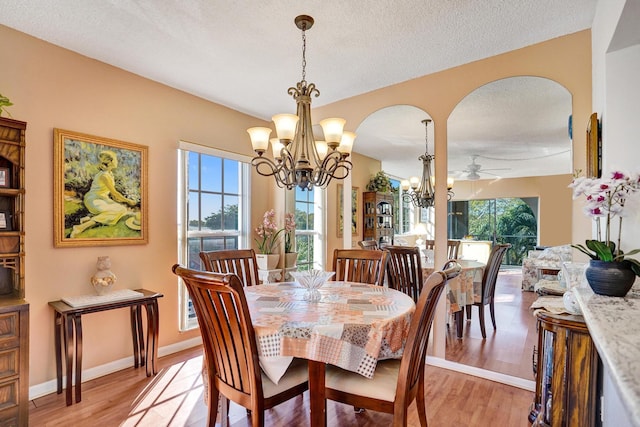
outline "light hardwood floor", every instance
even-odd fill
[[[143,369],[127,369],[84,383],[82,402],[66,407],[64,395],[51,394],[31,401],[30,426],[135,426],[139,427],[188,426],[205,426],[207,408],[202,399],[203,388],[201,378],[202,348],[196,347],[158,359],[160,370],[157,376],[147,379]],[[533,396],[531,392],[441,368],[427,366],[427,413],[430,427],[470,427],[492,425],[515,427],[528,426],[527,415]],[[367,411],[361,414],[355,414],[352,407],[328,401],[327,410],[327,426],[390,426],[391,415]],[[293,427],[309,425],[308,393],[266,412],[265,425]],[[250,426],[249,421],[243,408],[232,405],[230,415],[231,427]],[[409,426],[419,426],[414,403],[410,408]],[[486,346],[485,353],[491,348],[499,352],[504,351],[491,346]],[[525,363],[530,371],[530,359]],[[477,314],[474,308],[474,318],[477,322]]]
[[[485,325],[487,336],[486,341],[482,337],[479,326],[478,307],[473,307],[471,320],[465,320],[463,339],[456,339],[455,328],[450,327],[447,334],[446,345],[446,360],[518,377],[529,380],[534,380],[532,369],[532,351],[537,342],[536,321],[530,306],[537,296],[534,292],[522,292],[521,287],[521,281],[522,277],[520,269],[507,269],[499,273],[496,285],[495,302],[495,309],[497,329],[495,332],[490,319],[489,308],[485,306]]]

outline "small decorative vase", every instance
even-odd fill
[[[280,255],[278,254],[256,254],[256,261],[259,269],[264,270],[272,270],[276,269],[279,261]]]
[[[288,252],[290,253],[285,253],[285,268],[289,268],[294,267],[297,265],[297,261],[298,253],[296,252]]]
[[[586,269],[585,274],[588,282],[594,293],[601,295],[617,297],[624,297],[632,287],[636,277],[628,262],[611,262],[596,260],[590,260],[589,266]]]
[[[111,262],[109,256],[101,256],[97,258],[96,268],[97,266],[97,271],[91,278],[91,283],[98,295],[104,295],[108,293],[115,284],[117,279],[114,273],[110,270],[111,266]]]

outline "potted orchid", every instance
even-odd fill
[[[274,252],[279,243],[279,236],[284,230],[284,228],[278,228],[275,219],[275,213],[274,209],[264,212],[262,223],[254,230],[258,236],[255,240],[257,244],[259,252],[256,256],[257,263],[260,269],[268,270],[275,269],[279,260],[279,254],[275,253]]]
[[[285,216],[284,236],[285,248],[285,268],[292,267],[296,266],[298,253],[295,250],[295,230],[296,228],[295,217],[293,213],[286,213]]]
[[[606,178],[595,178],[575,177],[569,187],[573,189],[573,199],[583,196],[587,199],[584,212],[595,221],[597,232],[597,239],[586,240],[585,245],[578,244],[572,246],[590,257],[590,264],[586,271],[587,280],[595,293],[612,296],[624,296],[632,286],[636,276],[640,276],[640,262],[628,256],[639,253],[640,249],[635,249],[625,253],[620,247],[622,228],[622,220],[625,215],[626,203],[640,191],[640,177],[636,175],[631,176],[619,171],[614,171]],[[615,242],[610,230],[616,225],[613,221],[617,216],[617,238]]]

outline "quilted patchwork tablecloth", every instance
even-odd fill
[[[456,277],[447,281],[446,291],[449,313],[454,313],[461,310],[466,305],[470,305],[479,300],[481,291],[479,287],[482,281],[485,264],[476,261],[466,260],[457,260],[462,268],[461,273]],[[433,264],[423,264],[423,279],[426,283],[428,276],[434,272]],[[474,288],[474,282],[478,284]]]
[[[378,360],[401,357],[404,344],[415,305],[409,296],[386,287],[346,282],[327,282],[320,290],[322,297],[319,302],[309,302],[304,300],[305,289],[296,283],[289,282],[248,287],[244,288],[257,340],[262,365],[283,356],[303,358],[332,364],[347,370],[359,373],[368,378],[372,378]]]

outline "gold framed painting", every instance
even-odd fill
[[[148,147],[136,144],[60,129],[54,129],[54,247],[131,245],[148,243],[148,214],[147,189],[148,173],[147,169]]]
[[[597,115],[597,113],[593,113],[590,117],[586,132],[587,155],[586,176],[589,178],[600,178],[602,174],[602,147],[601,132]]]
[[[359,235],[359,216],[358,195],[359,187],[352,187],[352,204],[351,206],[352,210],[351,231],[353,236]],[[344,225],[343,214],[343,194],[344,190],[342,184],[337,184],[337,207],[338,225],[337,236],[342,238],[343,234]]]

